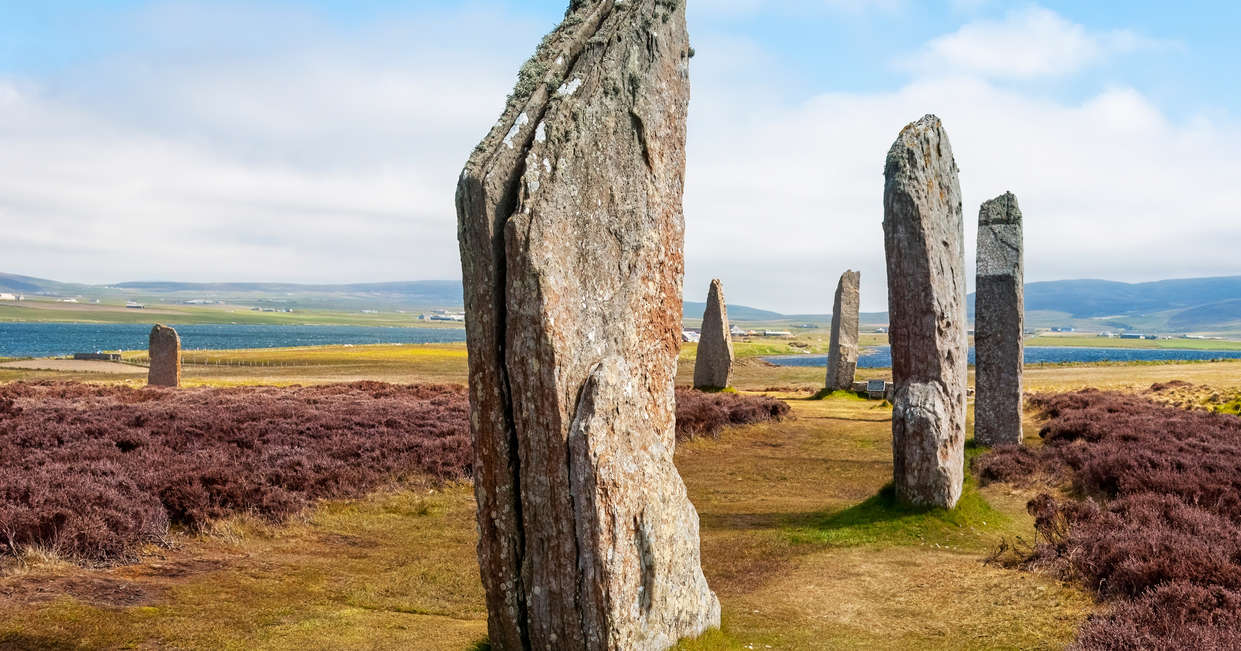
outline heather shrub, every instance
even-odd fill
[[[709,393],[687,388],[676,388],[676,435],[678,439],[690,439],[701,436],[717,437],[724,427],[729,426],[781,420],[789,415],[790,408],[784,401],[764,396],[756,396],[733,393]]]
[[[64,383],[16,383],[0,387],[0,553],[13,553],[32,544],[87,561],[129,559],[142,544],[163,541],[171,524],[199,527],[216,518],[243,511],[279,521],[316,499],[357,496],[389,481],[416,474],[451,480],[468,476],[471,454],[468,430],[468,402],[463,388],[444,386],[402,386],[365,382],[319,387],[160,390]]]
[[[177,390],[46,382],[0,384],[0,554],[14,554],[26,546],[41,546],[68,557],[97,562],[130,559],[143,544],[163,542],[171,524],[197,529],[218,518],[245,511],[277,522],[317,499],[359,496],[389,481],[415,475],[444,479],[468,478],[472,459],[467,396],[464,387],[424,385],[410,386],[371,382],[311,387],[202,388]],[[677,389],[677,437],[716,436],[723,427],[783,418],[790,410],[785,402],[765,397]]]
[[[1002,447],[976,459],[973,467],[982,484],[998,481],[1020,482],[1039,474],[1062,478],[1076,499],[1057,499],[1044,493],[1028,504],[1040,537],[1029,563],[1052,568],[1094,590],[1111,608],[1085,623],[1076,645],[1082,648],[1238,648],[1241,641],[1241,482],[1241,417],[1173,408],[1133,395],[1086,390],[1072,393],[1035,396],[1029,401],[1049,419],[1040,434],[1045,444],[1036,450],[1015,446]],[[1152,393],[1178,388],[1178,383],[1152,386]]]

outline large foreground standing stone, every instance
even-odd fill
[[[1024,313],[1022,216],[1015,196],[1010,192],[982,204],[979,212],[975,316],[976,375],[975,380],[975,439],[980,445],[1021,444],[1023,348]]]
[[[696,356],[694,375],[694,387],[701,389],[722,389],[730,386],[731,374],[734,357],[730,327],[720,279],[712,279],[702,321],[701,334]]]
[[[888,283],[891,348],[895,389],[893,412],[894,483],[898,496],[912,503],[953,508],[962,490],[966,410],[967,345],[961,197],[956,165],[948,139],[939,119],[929,114],[903,129],[887,155],[885,170],[884,225]]]
[[[181,367],[180,348],[180,341],[179,336],[173,328],[157,324],[152,329],[149,336],[149,363],[148,384],[154,386],[179,387]]]
[[[842,274],[836,290],[833,309],[826,381],[826,388],[831,391],[841,390],[846,391],[851,390],[855,374],[859,349],[859,300],[860,272],[849,270]]]
[[[465,293],[481,574],[487,598],[490,641],[495,649],[660,649],[719,624],[720,608],[700,569],[698,518],[674,465],[674,379],[681,331],[684,221],[682,212],[689,53],[683,2],[574,0],[564,22],[544,40],[525,67],[498,123],[475,150],[461,175],[456,196]]]

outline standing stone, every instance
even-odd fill
[[[173,328],[157,324],[152,329],[149,336],[149,363],[148,384],[154,386],[179,387],[180,383],[181,363],[179,335]]]
[[[472,154],[460,178],[456,198],[465,293],[480,569],[487,599],[490,642],[495,649],[660,649],[719,625],[720,608],[700,569],[699,520],[673,463],[675,410],[674,384],[681,331],[684,221],[682,214],[689,54],[683,2],[573,0],[562,24],[546,37],[525,67],[499,121]]]
[[[731,374],[734,357],[730,327],[720,279],[712,279],[710,286],[702,322],[701,334],[696,356],[694,375],[694,386],[699,389],[718,390],[730,386]]]
[[[884,225],[889,297],[890,338],[895,388],[893,412],[894,483],[898,497],[914,504],[954,508],[962,490],[966,411],[967,348],[962,207],[956,165],[946,132],[937,116],[929,115],[905,127],[888,153],[885,166]]]
[[[975,380],[975,441],[984,446],[1022,443],[1022,392],[1024,312],[1022,215],[1015,196],[1010,192],[982,204],[979,212],[975,316],[976,375]]]
[[[836,291],[832,316],[831,333],[826,380],[826,388],[830,391],[847,391],[851,389],[855,374],[859,349],[859,300],[860,272],[848,270],[840,278]]]

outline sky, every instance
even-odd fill
[[[729,302],[795,313],[828,313],[837,278],[847,268],[862,271],[862,310],[886,310],[882,221],[883,159],[901,127],[928,112],[941,116],[956,154],[964,202],[967,272],[971,288],[979,203],[1011,189],[1025,214],[1026,282],[1072,278],[1135,281],[1241,273],[1241,90],[1236,71],[1241,2],[920,0],[686,0],[693,46],[686,202],[686,299],[704,300],[710,278],[721,277]],[[0,271],[74,282],[107,283],[131,280],[349,282],[460,278],[453,199],[456,180],[469,153],[499,116],[519,66],[563,14],[566,0],[337,0],[210,2],[131,0],[0,0]]]

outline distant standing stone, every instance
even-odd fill
[[[884,225],[889,297],[890,338],[895,388],[892,416],[895,489],[899,497],[914,504],[953,508],[962,491],[966,411],[967,348],[962,207],[957,168],[946,132],[937,116],[929,115],[903,129],[888,153],[885,166]]]
[[[1015,196],[1009,192],[982,204],[979,214],[978,231],[975,336],[976,363],[975,440],[982,445],[1021,444],[1024,309],[1022,216]]]
[[[859,294],[860,272],[848,270],[840,277],[835,295],[832,317],[831,333],[826,380],[826,388],[831,391],[851,389],[856,369],[858,355],[859,321]]]
[[[730,386],[731,374],[734,355],[728,318],[720,280],[712,279],[710,286],[702,323],[700,340],[697,350],[694,375],[694,387],[701,389],[722,389]]]
[[[174,387],[179,387],[181,368],[180,343],[179,334],[172,328],[157,324],[152,329],[149,336],[149,358],[150,362],[148,380],[148,384],[153,386]]]

